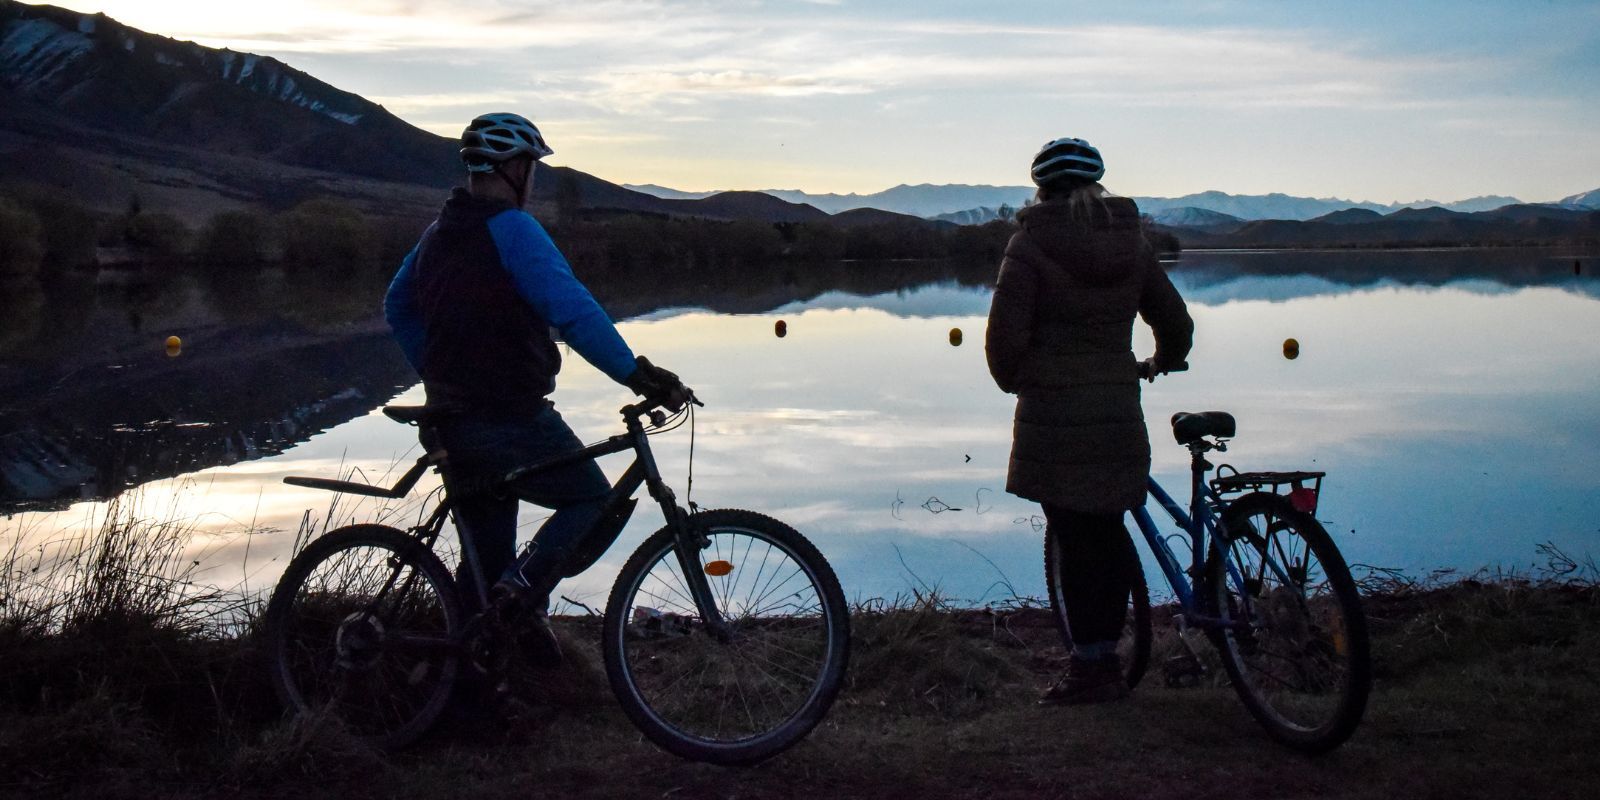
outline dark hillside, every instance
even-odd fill
[[[1431,207],[1401,209],[1384,216],[1391,221],[1447,221],[1467,218],[1469,215],[1435,206]]]
[[[1262,220],[1245,223],[1233,231],[1175,226],[1166,226],[1189,248],[1280,248],[1444,246],[1501,246],[1592,243],[1600,241],[1600,212],[1574,209],[1544,204],[1510,205],[1490,211],[1463,213],[1436,207],[1402,210],[1383,216],[1363,209],[1348,209],[1306,221]]]
[[[133,29],[106,16],[0,0],[0,148],[0,186],[33,183],[102,215],[117,215],[136,208],[172,215],[195,229],[223,210],[282,210],[318,197],[336,197],[371,215],[413,222],[430,218],[448,187],[463,180],[455,141],[414,127],[378,105],[269,57],[214,49]],[[541,164],[533,193],[538,213],[553,221],[587,209],[774,224],[828,222],[829,214],[815,207],[756,192],[726,192],[701,199],[663,199],[605,181],[575,169]],[[879,212],[843,220],[840,227],[896,223],[910,218]]]
[[[7,111],[0,119],[0,178],[5,182],[27,181],[60,188],[97,211],[118,212],[136,195],[148,207],[198,222],[219,210],[255,203],[282,208],[312,197],[330,195],[354,200],[372,212],[410,217],[431,215],[444,190],[462,179],[455,140],[421,130],[358,95],[337,88],[270,57],[214,49],[140,31],[102,15],[0,0],[0,99]],[[822,220],[824,212],[759,193],[729,193],[705,200],[665,201],[568,168],[540,165],[535,201],[554,205],[773,222]]]
[[[60,131],[68,141],[81,129],[130,134],[184,147],[262,157],[283,163],[385,180],[431,184],[448,183],[455,172],[451,141],[411,126],[372,102],[334,87],[270,57],[214,49],[139,31],[100,14],[90,16],[51,6],[31,6],[9,0],[0,0],[0,76],[16,96],[61,113]]]
[[[713,219],[746,220],[777,223],[786,222],[814,222],[827,219],[829,215],[811,205],[792,203],[762,192],[748,191],[732,191],[718,193],[700,200],[656,200],[663,211]]]
[[[1369,209],[1351,208],[1340,211],[1332,212],[1308,221],[1313,223],[1350,225],[1348,224],[1365,224],[1377,221],[1384,216],[1378,212]]]
[[[1205,228],[1209,229],[1236,228],[1245,223],[1244,219],[1231,215],[1196,207],[1180,207],[1159,212],[1152,215],[1157,223],[1171,227]]]
[[[837,213],[826,219],[827,223],[834,226],[844,228],[885,225],[901,225],[913,228],[947,230],[957,227],[957,223],[930,219],[870,208],[860,208]]]

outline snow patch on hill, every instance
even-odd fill
[[[25,91],[41,85],[73,61],[92,49],[93,43],[85,34],[75,31],[68,31],[46,20],[24,20],[9,26],[0,37],[0,63],[6,83]]]

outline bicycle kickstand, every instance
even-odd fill
[[[1195,648],[1189,640],[1190,628],[1184,615],[1180,613],[1173,616],[1173,623],[1178,633],[1178,639],[1186,652],[1170,657],[1166,662],[1163,669],[1167,686],[1175,688],[1192,687],[1198,685],[1207,672],[1206,668]]]

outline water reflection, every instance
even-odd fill
[[[1575,553],[1598,553],[1597,529],[1581,506],[1600,484],[1600,411],[1594,410],[1600,342],[1573,332],[1600,329],[1592,278],[1572,276],[1570,254],[1489,251],[1474,259],[1460,253],[1190,254],[1173,271],[1198,321],[1193,369],[1145,390],[1159,480],[1181,487],[1187,457],[1163,423],[1176,410],[1226,409],[1240,417],[1240,434],[1229,458],[1244,468],[1313,467],[1331,472],[1321,514],[1354,560],[1415,569],[1527,562],[1547,539]],[[935,283],[904,288],[911,265],[838,265],[833,268],[859,292],[796,279],[677,297],[607,299],[634,317],[622,326],[636,349],[685,376],[710,403],[696,430],[694,501],[766,511],[793,523],[822,545],[853,595],[886,595],[926,580],[964,598],[1042,592],[1036,507],[1003,493],[1012,400],[992,387],[978,346],[950,347],[953,328],[979,336],[990,297],[982,277],[947,271]],[[257,309],[232,343],[207,346],[185,334],[185,356],[168,362],[156,346],[177,314],[201,315],[188,291],[140,307],[150,361],[126,360],[137,369],[69,377],[21,415],[132,442],[194,443],[180,458],[136,444],[84,473],[62,472],[61,487],[90,471],[96,495],[127,482],[126,464],[138,461],[141,480],[213,465],[187,482],[159,481],[144,491],[175,497],[196,516],[218,511],[266,530],[293,530],[306,510],[326,511],[330,496],[278,484],[284,474],[334,475],[357,467],[377,481],[414,456],[412,432],[373,412],[409,374],[381,333],[321,334],[323,340],[254,353],[255,342],[309,335]],[[556,400],[581,436],[590,441],[615,432],[625,392],[575,359],[568,362]],[[561,588],[569,597],[599,602],[626,552],[661,521],[642,508],[618,545],[596,569]],[[679,434],[656,440],[663,469],[683,495],[689,437]],[[257,561],[281,555],[289,536],[250,537]],[[243,554],[242,542],[218,549],[219,577]],[[242,431],[268,447],[216,449]],[[352,504],[334,516],[369,519],[376,507]],[[1297,360],[1285,360],[1283,343],[1292,337],[1302,346]],[[521,522],[531,531],[545,512],[526,507]],[[206,365],[205,356],[221,347],[238,355]],[[18,420],[19,399],[10,395],[5,420]],[[115,310],[98,308],[86,320],[115,319]],[[8,482],[23,462],[5,455]],[[602,463],[614,478],[623,464]],[[401,400],[421,401],[414,387]]]

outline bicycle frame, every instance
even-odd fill
[[[1186,511],[1152,476],[1148,478],[1148,494],[1189,537],[1191,548],[1191,564],[1185,569],[1158,528],[1148,509],[1148,504],[1133,509],[1132,514],[1168,582],[1177,597],[1185,623],[1210,628],[1239,626],[1244,624],[1230,619],[1228,608],[1219,609],[1224,616],[1218,617],[1205,614],[1196,591],[1197,584],[1204,579],[1207,553],[1223,560],[1230,580],[1242,588],[1244,580],[1220,534],[1217,514],[1212,510],[1224,506],[1224,500],[1204,481],[1204,475],[1211,467],[1198,448],[1191,446],[1191,501]]]
[[[626,431],[584,448],[515,469],[502,476],[497,483],[502,486],[525,476],[586,460],[633,450],[636,458],[616,482],[604,500],[602,517],[630,500],[641,485],[647,486],[650,495],[658,504],[668,525],[674,529],[678,545],[674,549],[692,597],[708,630],[718,637],[727,635],[726,625],[715,604],[709,582],[693,555],[709,543],[688,524],[688,513],[677,504],[675,494],[662,478],[648,441],[648,433],[639,419],[651,413],[648,402],[622,408]],[[448,517],[454,521],[462,546],[462,557],[482,607],[489,607],[488,591],[492,581],[484,573],[472,540],[473,533],[454,512],[455,501],[446,495],[424,523],[412,529],[419,540],[430,549],[442,531],[444,520]],[[413,471],[428,463],[438,463],[444,456],[423,456]],[[321,488],[333,488],[326,484],[339,482],[323,481]],[[414,484],[415,478],[408,472],[407,476]]]

